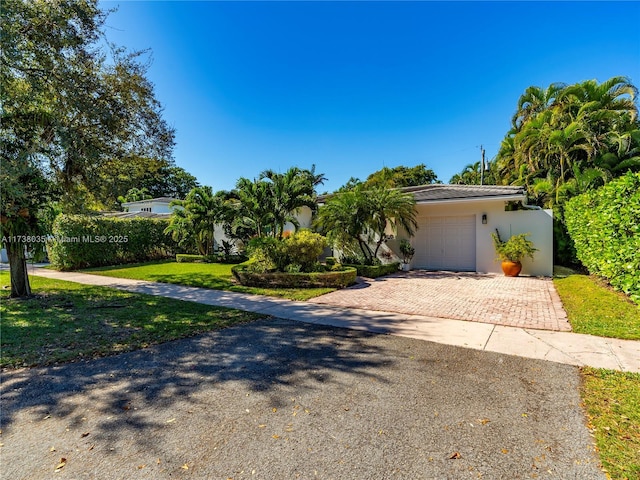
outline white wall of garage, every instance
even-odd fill
[[[528,238],[532,240],[537,250],[533,260],[527,258],[523,260],[523,275],[542,276],[551,276],[553,272],[553,222],[551,210],[531,210],[505,211],[505,202],[500,200],[494,201],[458,201],[430,202],[416,206],[420,228],[428,228],[428,220],[437,217],[444,217],[450,220],[456,216],[463,217],[475,216],[475,271],[483,273],[501,273],[500,261],[496,260],[496,256],[491,233],[498,229],[503,240],[507,239],[512,235],[523,233],[529,233]],[[427,232],[418,232],[411,240],[416,248],[424,248],[423,239],[428,236]],[[411,266],[421,267],[420,263],[424,263],[424,255],[417,252]],[[482,214],[487,215],[487,224],[482,224]]]

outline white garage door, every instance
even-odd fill
[[[416,252],[413,263],[413,267],[434,270],[467,271],[476,271],[475,225],[476,225],[475,215],[463,216],[425,217],[419,219],[419,228],[414,239]]]

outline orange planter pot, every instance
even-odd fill
[[[505,276],[514,277],[518,276],[522,269],[522,264],[519,262],[503,261],[501,265]]]

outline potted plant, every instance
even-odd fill
[[[412,259],[415,254],[415,249],[410,243],[407,239],[402,239],[400,243],[399,248],[403,258],[403,261],[401,267],[402,271],[410,271],[410,263]]]
[[[522,268],[521,260],[526,256],[532,259],[535,251],[537,251],[532,242],[525,237],[530,233],[513,235],[508,241],[502,241],[498,230],[496,228],[496,233],[492,233],[492,235],[498,259],[502,261],[502,270],[506,276],[518,276]]]

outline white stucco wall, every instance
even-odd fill
[[[531,233],[528,237],[538,250],[534,256],[534,260],[527,258],[523,260],[523,268],[522,275],[543,276],[553,276],[553,223],[551,210],[532,210],[504,211],[505,201],[474,201],[455,203],[433,203],[417,205],[416,209],[419,217],[435,216],[476,215],[476,271],[483,273],[502,273],[500,262],[497,260],[491,234],[498,227],[502,239],[506,240],[512,235],[522,233]],[[487,214],[487,224],[482,224],[482,214]]]

